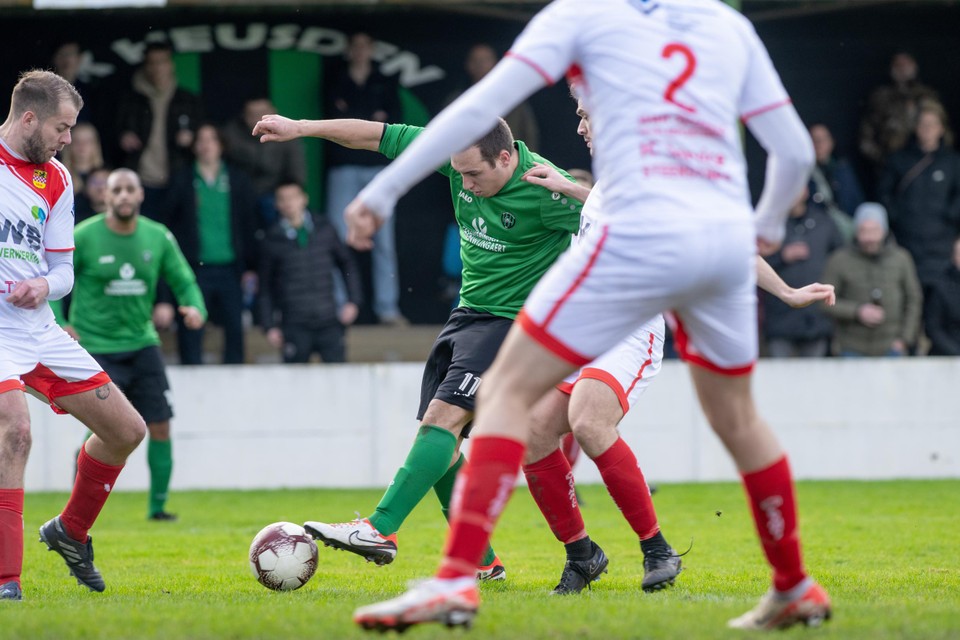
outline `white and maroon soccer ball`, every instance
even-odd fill
[[[249,562],[254,575],[261,584],[270,589],[284,591],[295,590],[304,585],[313,575],[317,567],[318,549],[314,541],[301,526],[288,522],[277,522],[264,527],[253,540],[249,553]]]

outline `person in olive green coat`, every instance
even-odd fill
[[[823,308],[835,320],[834,351],[843,356],[904,356],[917,339],[921,323],[922,294],[914,263],[908,252],[888,241],[888,226],[886,210],[878,203],[864,203],[857,208],[854,218],[856,233],[854,245],[837,250],[829,257],[822,280],[836,287],[836,306]]]

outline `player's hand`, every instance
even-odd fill
[[[836,301],[835,290],[834,285],[818,283],[814,283],[798,289],[791,289],[788,293],[784,295],[783,302],[794,308],[800,308],[805,307],[815,302],[822,301],[828,306],[833,306]]]
[[[41,277],[17,282],[12,292],[7,296],[6,301],[16,307],[31,310],[39,308],[45,302],[49,292],[49,284],[45,278]]]
[[[348,326],[354,323],[358,316],[359,312],[358,306],[354,303],[350,302],[346,302],[338,311],[338,319],[341,324],[345,326]]]
[[[773,255],[778,251],[781,245],[781,241],[771,241],[758,236],[757,239],[757,247],[759,255],[766,257]]]
[[[523,181],[540,186],[551,191],[559,192],[563,192],[571,183],[555,169],[547,164],[535,163],[533,167],[525,172],[521,177]]]
[[[359,198],[355,198],[348,206],[344,212],[344,218],[347,225],[347,244],[357,250],[368,251],[373,248],[373,236],[384,222],[365,204]]]
[[[262,117],[260,121],[253,127],[252,135],[259,136],[261,143],[270,142],[279,142],[292,140],[300,137],[298,122],[277,114],[269,114]]]
[[[159,330],[165,330],[169,328],[173,322],[175,315],[175,310],[172,304],[162,302],[155,304],[152,315],[152,321],[155,327]]]
[[[278,328],[270,328],[266,333],[266,338],[269,344],[273,347],[279,349],[283,346],[283,336],[282,331]]]
[[[178,311],[184,319],[184,325],[189,329],[195,330],[203,327],[205,321],[201,312],[196,307],[190,306],[179,306]]]

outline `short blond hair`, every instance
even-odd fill
[[[12,92],[11,101],[11,114],[15,117],[19,117],[28,111],[33,112],[39,119],[44,120],[56,114],[63,102],[70,102],[79,111],[83,105],[83,99],[71,83],[60,76],[50,71],[38,70],[32,70],[22,73]]]

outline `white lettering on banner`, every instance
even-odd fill
[[[129,65],[136,65],[142,62],[147,41],[162,41],[168,39],[176,53],[210,53],[218,48],[231,51],[254,50],[264,46],[270,50],[296,50],[330,57],[343,55],[348,45],[348,33],[338,30],[314,26],[304,27],[294,24],[269,25],[261,22],[245,24],[192,25],[172,28],[167,31],[153,30],[142,42],[134,42],[127,38],[114,40],[109,48]],[[378,41],[375,45],[374,59],[379,62],[379,70],[386,76],[398,76],[399,85],[410,88],[444,79],[447,73],[441,68],[434,65],[423,66],[419,56],[412,52],[403,50],[391,43]],[[91,59],[88,68],[90,75],[107,76],[114,72],[112,65],[100,65]]]

